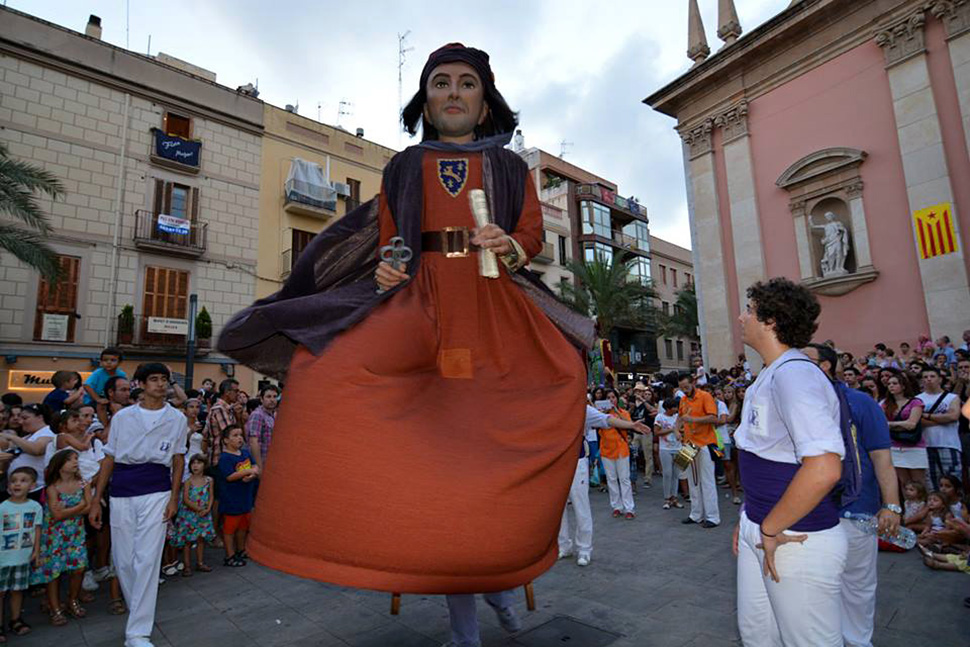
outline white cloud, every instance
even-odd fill
[[[566,159],[618,184],[621,195],[636,195],[649,209],[653,234],[690,247],[680,139],[673,131],[674,121],[642,104],[642,99],[687,69],[687,3],[668,0],[616,0],[608,3],[577,0],[494,1],[475,5],[381,0],[367,3],[245,0],[176,0],[131,3],[130,32],[125,34],[125,4],[116,0],[9,0],[8,6],[82,32],[90,12],[102,16],[105,40],[144,53],[151,35],[152,53],[163,51],[217,73],[219,82],[232,88],[259,79],[261,98],[278,106],[298,102],[303,115],[316,119],[318,102],[322,122],[336,124],[339,101],[352,102],[352,115],[341,117],[340,124],[349,130],[363,126],[368,139],[396,148],[409,140],[398,135],[397,34],[410,30],[408,61],[404,69],[404,102],[414,93],[422,64],[430,51],[447,42],[460,41],[489,51],[499,88],[514,109],[520,110],[526,143],[558,155],[560,140],[573,142]],[[735,0],[746,32],[789,5],[789,0]],[[716,0],[700,0],[710,46],[717,49]]]

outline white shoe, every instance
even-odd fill
[[[143,637],[134,637],[126,639],[124,643],[124,647],[154,647],[153,643],[147,638]]]
[[[90,592],[96,591],[100,586],[95,578],[93,571],[88,570],[84,574],[82,582],[82,586],[83,590]]]
[[[580,555],[577,560],[577,565],[581,567],[585,567],[589,565],[590,561],[590,557],[586,555]]]
[[[100,568],[94,569],[92,572],[93,577],[96,582],[101,582],[106,579],[110,579],[113,572],[111,566],[105,566]]]
[[[558,554],[558,559],[562,559],[570,557],[573,555],[573,551],[566,551],[560,550]]]

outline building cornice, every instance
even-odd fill
[[[0,12],[0,55],[7,55],[127,93],[190,113],[256,135],[261,135],[263,130],[263,102],[216,83],[145,56],[84,35],[12,9],[1,7]],[[171,90],[161,90],[157,82],[149,86],[143,82],[152,73],[163,75]],[[50,30],[48,43],[34,42],[26,39],[38,30]]]

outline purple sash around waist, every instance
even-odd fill
[[[745,450],[738,450],[742,484],[745,495],[745,513],[752,522],[760,524],[783,495],[801,465],[778,462],[765,459]],[[833,527],[839,523],[839,510],[833,496],[827,495],[813,510],[789,528],[793,531],[810,532],[825,530]]]
[[[137,464],[130,464],[116,463],[112,474],[109,492],[111,497],[131,497],[160,492],[169,492],[172,486],[170,470],[168,466],[153,463]]]

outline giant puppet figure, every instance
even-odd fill
[[[486,53],[453,43],[433,52],[423,70],[419,90],[402,114],[406,128],[414,135],[420,122],[424,141],[397,154],[385,168],[380,195],[330,226],[306,248],[282,290],[234,316],[219,339],[219,349],[262,372],[287,379],[247,549],[253,558],[275,569],[342,585],[404,593],[469,593],[504,590],[527,583],[550,567],[557,557],[557,530],[575,467],[585,413],[585,366],[581,353],[593,344],[592,323],[564,308],[524,265],[543,245],[541,208],[525,162],[505,148],[517,120],[496,88]],[[377,250],[399,236],[414,254],[402,272],[379,263]],[[493,223],[477,229],[468,197],[474,189],[484,189]],[[494,279],[481,275],[479,257],[483,249],[498,255],[500,271]]]

